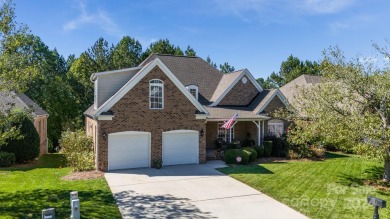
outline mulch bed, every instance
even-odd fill
[[[102,178],[104,175],[104,173],[100,171],[84,171],[80,172],[73,172],[66,176],[62,177],[62,180],[88,180]]]

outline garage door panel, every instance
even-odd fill
[[[199,134],[197,131],[185,130],[186,131],[182,130],[178,131],[172,131],[163,133],[163,165],[189,164],[198,163],[199,161],[199,157],[198,153],[199,149]]]
[[[109,170],[148,167],[150,162],[149,160],[150,152],[150,133],[142,132],[126,132],[122,133],[118,133],[110,134],[108,139],[108,156]]]

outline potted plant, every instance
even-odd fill
[[[153,162],[153,168],[160,169],[162,168],[163,161],[160,159],[154,159]]]

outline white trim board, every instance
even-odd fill
[[[262,92],[263,90],[263,88],[258,84],[256,80],[253,76],[249,71],[248,69],[244,69],[240,75],[236,78],[234,82],[230,84],[228,88],[223,92],[221,96],[217,98],[217,100],[213,102],[210,106],[217,106],[229,92],[238,82],[239,81],[240,81],[243,76],[245,76],[249,79],[259,92]]]
[[[207,111],[195,98],[177,78],[159,58],[155,58],[154,60],[146,65],[120,89],[104,103],[98,108],[96,113],[94,117],[100,116],[101,113],[110,110],[115,103],[116,103],[128,92],[146,76],[154,67],[158,66],[168,77],[179,89],[191,102],[200,112],[203,112],[209,115]]]
[[[281,101],[283,102],[286,107],[288,107],[287,99],[285,97],[279,89],[277,89],[272,95],[260,109],[255,113],[257,114],[261,113],[268,105],[274,98],[276,96],[278,96]]]

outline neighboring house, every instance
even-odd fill
[[[321,83],[322,79],[320,76],[308,75],[302,75],[300,76],[281,87],[280,90],[283,94],[287,100],[290,106],[295,108],[301,115],[303,114],[300,109],[299,97],[302,93],[302,90],[310,90],[311,87],[315,86],[320,83]]]
[[[12,108],[16,107],[28,110],[31,110],[32,116],[33,114],[33,119],[34,125],[40,137],[40,155],[49,153],[48,152],[47,126],[47,119],[49,114],[39,106],[23,93],[19,94],[12,92],[0,92],[0,113],[4,113],[8,112]]]
[[[279,108],[286,107],[286,99],[279,90],[264,90],[256,81],[250,72],[246,69],[224,74],[199,57],[191,57],[153,54],[137,67],[91,74],[91,80],[95,86],[94,104],[85,112],[86,118],[86,133],[93,137],[96,165],[98,169],[105,171],[120,169],[144,167],[150,167],[154,160],[162,160],[164,165],[199,163],[206,163],[206,152],[214,150],[219,146],[215,142],[235,142],[243,145],[252,142],[257,145],[262,143],[264,135],[270,132],[283,132],[285,127],[284,121],[272,119],[270,113]],[[238,111],[238,117],[230,131],[220,127]]]

